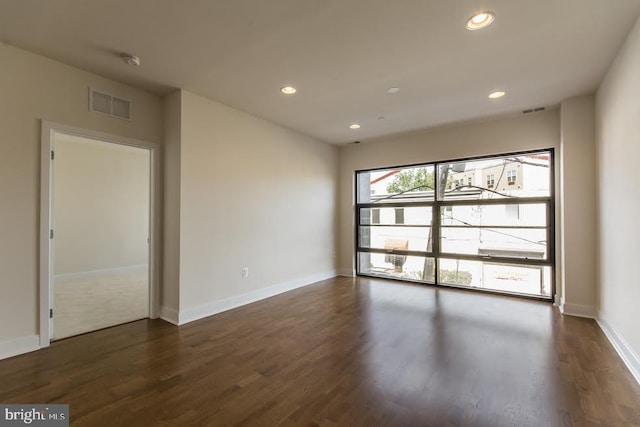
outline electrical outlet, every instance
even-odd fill
[[[242,270],[242,277],[245,278],[249,276],[249,268],[247,267],[243,267]]]

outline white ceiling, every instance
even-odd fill
[[[0,40],[111,78],[163,94],[175,88],[183,88],[329,142],[344,143],[406,131],[503,114],[534,107],[555,105],[564,98],[594,91],[640,12],[640,0],[183,0],[1,0],[0,5]],[[496,22],[485,30],[469,32],[464,27],[465,20],[479,10],[490,10],[496,13]],[[132,69],[118,58],[124,52],[141,56],[142,66]],[[287,98],[278,91],[286,83],[298,87],[298,93]],[[507,97],[489,101],[487,94],[498,89],[507,90]],[[348,128],[352,121],[363,125],[357,132]],[[399,94],[387,94],[390,86],[400,86]]]

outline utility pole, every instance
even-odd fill
[[[435,170],[434,173],[436,191],[434,197],[443,200],[444,198],[450,166],[449,164],[442,164],[440,170]],[[425,261],[423,269],[423,280],[435,283],[437,274],[435,271],[435,258],[425,258]],[[439,220],[436,221],[436,216],[440,216],[440,212],[435,212],[429,230],[426,251],[433,251],[434,245],[434,230],[435,224],[440,224]],[[439,242],[436,242],[436,243],[439,248]]]

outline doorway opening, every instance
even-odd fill
[[[51,339],[56,340],[144,318],[156,317],[157,291],[155,264],[155,216],[157,155],[153,144],[106,135],[43,122],[41,252],[41,346],[46,346]]]

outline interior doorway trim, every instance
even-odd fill
[[[149,318],[155,318],[159,316],[160,277],[159,264],[160,244],[159,239],[161,227],[159,216],[160,208],[160,189],[159,185],[160,169],[160,150],[158,144],[75,127],[48,121],[42,119],[41,126],[41,164],[40,209],[40,229],[39,236],[40,242],[39,299],[39,344],[41,348],[50,346],[52,332],[50,313],[53,285],[53,265],[52,261],[53,251],[53,242],[49,235],[52,228],[52,201],[53,171],[51,157],[55,134],[59,133],[150,150],[150,198],[149,221]]]

